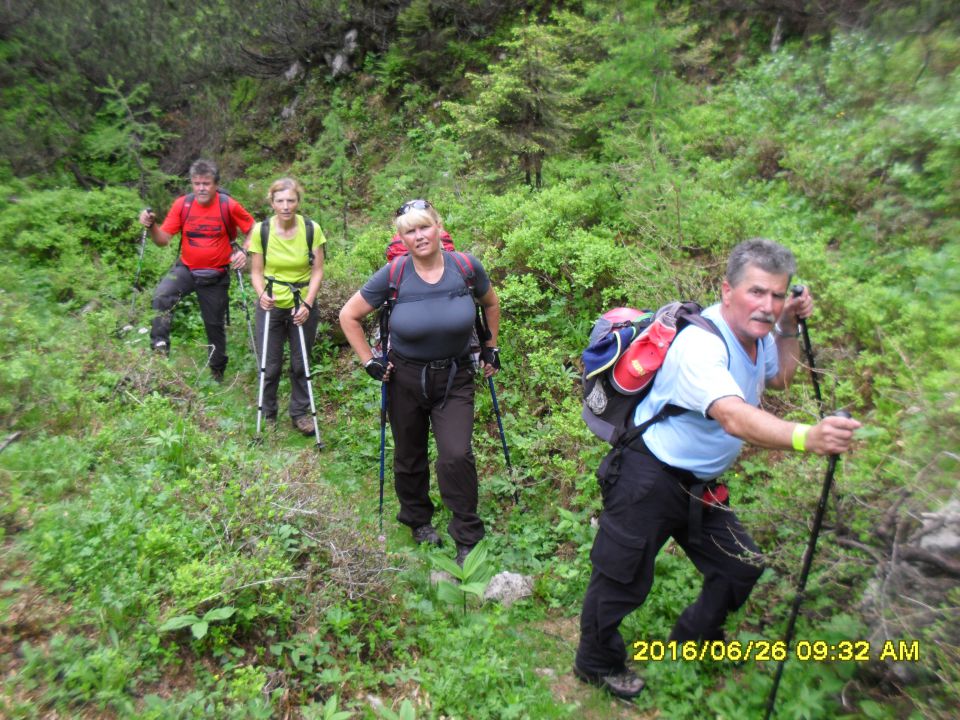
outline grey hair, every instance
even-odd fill
[[[742,280],[748,266],[754,266],[770,274],[793,276],[796,272],[796,260],[793,254],[789,249],[773,241],[763,238],[751,238],[740,243],[734,248],[728,260],[726,272],[726,279],[731,287],[736,287]]]
[[[188,175],[192,178],[196,176],[213,176],[215,184],[220,182],[220,172],[218,167],[215,162],[204,159],[198,159],[191,164]]]

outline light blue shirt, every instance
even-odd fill
[[[766,383],[778,374],[779,358],[774,339],[769,334],[757,342],[757,360],[753,362],[721,316],[720,307],[717,303],[703,311],[703,316],[713,321],[723,334],[724,340],[714,334],[695,326],[688,327],[678,334],[654,380],[651,390],[635,410],[634,423],[639,425],[659,412],[666,404],[671,403],[692,411],[668,418],[652,425],[644,434],[644,442],[652,453],[664,463],[693,472],[700,479],[718,478],[735,460],[744,441],[725,432],[719,423],[709,418],[706,413],[714,401],[724,397],[735,396],[754,406],[759,406]]]

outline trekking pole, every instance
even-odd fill
[[[319,426],[312,388],[311,374],[309,368],[308,356],[305,344],[305,337],[302,324],[297,325],[305,377],[307,384],[311,415],[313,419],[316,442],[316,447],[318,451],[324,449],[324,445],[320,437],[319,430]],[[295,304],[294,313],[298,312],[301,304],[301,299],[299,289],[292,287],[294,302]]]
[[[834,477],[839,455],[831,455],[828,462],[828,466],[814,519],[813,525],[807,547],[795,598],[792,607],[784,639],[784,652],[788,653],[810,570]],[[765,720],[771,718],[779,685],[783,673],[786,657],[786,653],[779,663],[769,697],[766,709]],[[844,411],[837,411],[834,415],[840,417],[851,418],[850,414]]]
[[[243,306],[245,313],[248,330],[248,333],[254,358],[256,364],[258,358],[257,357],[254,334],[243,280],[241,271],[238,267],[236,270]]]
[[[828,462],[828,466],[814,519],[813,526],[805,555],[797,590],[785,634],[784,649],[788,651],[803,598],[803,594],[811,566],[814,553],[833,482],[834,473],[839,456],[831,455]],[[816,397],[818,404],[818,411],[820,419],[824,417],[822,397],[815,367],[814,356],[805,318],[798,320]],[[767,704],[765,720],[769,720],[772,714],[779,685],[786,660],[786,655],[778,666]],[[795,298],[802,294],[805,286],[797,284],[790,289]],[[836,415],[843,417],[851,417],[844,411],[837,411]]]
[[[387,416],[387,405],[388,399],[386,382],[381,382],[380,430],[379,467],[379,529],[380,537],[383,538],[383,513],[384,497],[385,475],[385,432]]]
[[[509,473],[513,476],[511,463],[496,392],[493,378],[491,375],[487,379],[500,437],[506,465]],[[475,323],[478,339],[481,344],[492,338],[489,330],[485,310],[479,303]],[[514,503],[519,505],[519,487],[514,488]]]
[[[383,534],[383,513],[385,478],[385,433],[387,418],[388,395],[386,382],[381,380],[380,431],[379,464],[379,531],[381,542],[386,540]],[[389,317],[390,307],[388,303],[384,303],[384,307],[381,310],[379,321],[380,325],[380,344],[383,366],[388,367],[387,351],[388,345]]]
[[[493,377],[488,377],[488,383],[497,422],[500,437],[506,465],[509,473],[513,478],[513,469],[510,459],[509,452],[501,417]],[[515,505],[519,505],[520,495],[519,484],[514,489],[513,497]]]
[[[512,465],[510,459],[508,447],[504,431],[496,392],[492,376],[487,378],[498,427],[501,442],[506,464],[508,471],[512,472]],[[518,499],[518,490],[515,494],[515,499]]]
[[[261,357],[259,360],[259,377],[258,408],[256,432],[256,440],[262,443],[261,427],[261,423],[263,415],[263,401],[265,382],[265,367],[266,363],[270,321],[270,310],[265,310],[264,325]],[[273,280],[268,277],[265,291],[268,296],[272,298]]]
[[[137,293],[140,289],[139,282],[142,267],[142,263],[145,251],[148,228],[144,227],[141,235],[138,261],[131,303],[130,314],[134,312]],[[144,209],[148,212],[153,212],[149,206]]]
[[[821,419],[824,417],[824,409],[822,396],[811,343],[806,322],[804,318],[799,318],[798,323],[803,340],[804,349],[806,354],[815,395],[817,402],[819,415]],[[797,297],[802,294],[805,286],[798,284],[791,288],[792,296]]]

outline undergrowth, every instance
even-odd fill
[[[606,450],[579,420],[579,354],[598,311],[616,305],[655,307],[677,296],[712,303],[729,249],[746,236],[769,235],[792,248],[818,304],[810,325],[827,410],[847,409],[868,425],[855,451],[842,459],[796,634],[801,641],[920,640],[922,657],[916,663],[788,662],[780,691],[778,717],[951,717],[958,686],[957,591],[946,577],[932,584],[897,566],[896,548],[919,529],[921,515],[955,495],[960,407],[956,390],[959,298],[956,207],[958,46],[954,27],[888,39],[851,31],[740,64],[721,85],[685,87],[661,66],[638,70],[671,51],[707,52],[673,21],[623,40],[624,19],[653,18],[652,4],[636,2],[615,17],[588,3],[592,29],[565,22],[563,37],[591,63],[579,91],[580,113],[568,117],[572,150],[552,158],[540,192],[508,182],[457,144],[457,134],[426,88],[411,83],[396,97],[371,74],[369,93],[309,85],[322,134],[292,164],[307,185],[329,166],[343,173],[316,183],[328,199],[343,189],[342,213],[317,208],[331,239],[321,333],[312,359],[325,453],[282,423],[254,446],[256,374],[235,286],[225,383],[211,381],[196,301],[187,298],[177,312],[170,360],[148,353],[149,292],[172,259],[172,252],[148,247],[136,292],[139,199],[130,190],[33,190],[4,175],[0,232],[13,250],[0,295],[0,540],[0,667],[4,678],[0,714],[9,717],[610,717],[738,717],[760,715],[776,663],[651,661],[640,668],[649,687],[635,707],[611,707],[606,696],[575,684],[569,671],[600,501],[593,473]],[[534,596],[505,609],[429,576],[436,561],[397,524],[388,470],[380,540],[378,392],[336,336],[335,311],[381,261],[395,199],[426,195],[441,211],[458,248],[477,254],[491,274],[503,307],[501,346],[505,365],[496,386],[513,468],[506,469],[490,394],[478,383],[475,441],[489,568],[533,575]],[[729,624],[728,640],[777,640],[783,633],[825,467],[819,458],[749,450],[728,475],[735,506],[765,551],[768,568],[747,606]],[[658,557],[653,592],[622,626],[627,641],[665,639],[680,609],[698,593],[699,577],[678,548],[670,543]],[[803,367],[792,390],[769,399],[769,408],[789,419],[812,421],[819,414]],[[621,90],[605,102],[594,87],[601,77]],[[249,167],[286,173],[258,157]]]

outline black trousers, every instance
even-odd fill
[[[728,614],[743,605],[763,570],[759,550],[734,513],[727,506],[703,506],[700,544],[690,544],[688,535],[690,494],[685,485],[652,455],[625,447],[619,480],[607,489],[597,535],[591,553],[593,568],[581,615],[581,636],[576,658],[577,667],[589,673],[609,674],[623,671],[627,657],[626,646],[618,628],[624,617],[644,603],[653,583],[655,557],[668,539],[673,537],[704,577],[700,597],[680,614],[669,639],[678,641],[723,639],[723,624]]]
[[[228,305],[230,272],[226,271],[213,278],[196,279],[179,259],[156,288],[151,305],[157,313],[152,322],[151,333],[151,344],[155,345],[160,341],[166,342],[169,349],[173,309],[185,295],[196,291],[209,345],[211,349],[209,364],[212,370],[221,372],[227,367],[225,319]]]
[[[292,308],[270,310],[270,326],[267,339],[267,351],[264,378],[263,413],[265,418],[275,418],[278,412],[277,391],[283,367],[284,348],[289,346],[290,358],[289,376],[291,387],[289,413],[292,418],[310,414],[309,396],[298,327],[293,323]],[[319,315],[315,305],[302,327],[308,360],[314,344]],[[255,334],[258,362],[263,360],[263,332],[266,312],[257,304]]]
[[[394,444],[394,486],[400,505],[397,521],[414,528],[431,522],[435,508],[429,496],[430,473],[428,458],[428,434],[432,426],[437,448],[436,474],[441,500],[453,516],[446,529],[457,543],[475,545],[484,535],[484,525],[477,513],[478,499],[478,479],[472,445],[474,410],[474,371],[469,360],[459,364],[447,392],[450,368],[432,369],[417,362],[404,360],[391,353],[395,369],[388,385],[388,409]]]

